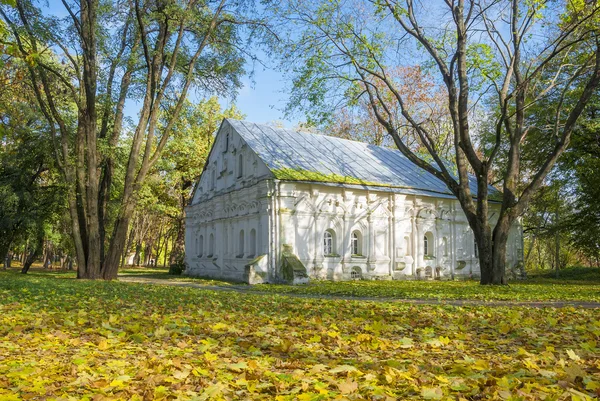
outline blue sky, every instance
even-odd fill
[[[288,94],[285,89],[286,83],[282,74],[272,68],[258,65],[255,68],[254,75],[251,79],[247,77],[243,78],[244,87],[240,90],[235,102],[237,106],[246,116],[246,120],[258,123],[268,123],[276,120],[284,123],[286,127],[291,128],[298,124],[300,115],[292,119],[284,119],[283,110],[288,99]],[[221,101],[222,106],[226,107],[231,103],[225,100]]]

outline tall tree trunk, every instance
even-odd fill
[[[169,237],[169,233],[167,232],[166,234],[164,246],[164,250],[163,265],[165,267],[167,266],[168,254],[168,247]]]
[[[85,94],[85,100],[80,123],[85,138],[86,150],[86,205],[87,211],[86,218],[88,233],[88,254],[85,278],[96,279],[101,277],[101,259],[100,224],[98,207],[99,197],[98,158],[97,143],[97,115],[96,106],[97,84],[96,24],[98,0],[80,0],[81,41],[83,65],[83,83]]]

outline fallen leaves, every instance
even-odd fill
[[[214,400],[260,399],[265,400],[393,400],[397,399],[458,400],[489,399],[516,400],[586,400],[600,396],[600,348],[600,310],[546,309],[435,306],[314,299],[296,299],[277,296],[200,291],[193,289],[117,283],[96,283],[4,275],[0,281],[0,399],[173,400],[177,399]]]

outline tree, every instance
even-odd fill
[[[43,236],[45,225],[54,219],[60,208],[64,193],[60,178],[54,172],[53,157],[50,150],[52,146],[46,121],[38,109],[30,105],[35,102],[31,89],[23,79],[24,66],[8,54],[0,56],[3,84],[0,90],[0,261],[8,266],[10,251],[22,243],[29,241],[32,250],[37,247],[39,238]]]
[[[185,231],[185,208],[190,204],[193,186],[198,180],[203,169],[210,150],[214,141],[214,135],[224,118],[244,119],[243,115],[235,106],[222,110],[217,98],[212,97],[195,104],[186,101],[183,107],[174,132],[178,133],[172,137],[166,147],[166,155],[156,167],[156,171],[164,180],[168,188],[172,188],[177,212],[171,216],[175,223],[177,234],[170,258],[170,264],[183,259]]]
[[[39,109],[45,117],[51,130],[57,164],[69,189],[68,203],[78,264],[78,278],[115,279],[124,248],[129,224],[135,209],[137,194],[149,172],[159,159],[173,132],[190,90],[231,95],[239,88],[244,66],[245,45],[247,38],[260,36],[264,23],[251,19],[253,8],[251,1],[155,0],[137,0],[100,3],[96,0],[64,1],[67,19],[47,15],[27,0],[17,0],[15,8],[0,5],[0,15],[11,31],[13,52],[27,63],[29,76]],[[127,101],[140,102],[136,123],[132,128],[121,191],[114,191],[115,160],[113,155],[125,132],[125,106]],[[110,201],[119,203],[114,221],[110,221],[105,209]],[[112,232],[105,231],[112,225]]]
[[[280,6],[272,5],[272,11],[293,28],[284,46],[283,63],[293,78],[292,107],[307,111],[316,119],[322,118],[333,98],[366,99],[378,121],[391,137],[399,150],[412,162],[444,182],[458,200],[476,237],[481,273],[481,284],[505,284],[506,246],[510,227],[522,214],[560,156],[567,148],[580,116],[600,82],[600,62],[599,13],[597,5],[580,2],[564,4],[539,1],[449,0],[438,6],[411,0],[335,1],[315,3],[292,0]],[[439,143],[420,115],[408,107],[407,96],[391,72],[398,67],[416,63],[430,70],[444,90],[445,104],[452,121],[453,166],[449,166],[441,155]],[[548,97],[553,97],[553,123],[540,152],[540,162],[526,176],[521,169],[521,151],[531,129],[533,105]],[[501,206],[494,225],[490,227],[489,194],[491,177],[501,170]],[[411,126],[427,154],[423,157],[404,142],[399,130],[402,123]],[[392,95],[402,117],[400,125],[388,105],[382,87]],[[490,147],[481,147],[485,126],[493,128],[493,140]],[[560,66],[550,80],[545,79],[544,72],[552,66]],[[501,154],[505,154],[503,168],[497,168]],[[470,186],[471,179],[476,184],[477,194],[473,193]]]

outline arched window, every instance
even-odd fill
[[[214,190],[216,187],[216,174],[215,170],[212,170],[211,173],[211,185]]]
[[[239,258],[243,258],[244,254],[244,230],[241,230],[239,234],[238,254],[237,257]]]
[[[354,231],[351,236],[351,254],[354,255],[362,255],[362,245],[361,236],[360,232],[356,231]]]
[[[203,241],[204,239],[202,235],[199,236],[198,247],[198,256],[201,257],[203,256],[204,252],[204,243]]]
[[[215,245],[214,240],[214,235],[211,233],[209,237],[209,248],[208,253],[210,253],[206,256],[211,257],[214,255],[214,249]]]
[[[250,240],[249,247],[249,257],[254,257],[256,254],[256,230],[251,228],[249,242]]]
[[[356,266],[352,268],[350,275],[351,279],[356,280],[358,280],[362,278],[362,272],[360,267]]]
[[[334,244],[334,234],[332,230],[326,230],[324,234],[324,245],[323,252],[325,256],[332,255],[333,255],[335,251]]]
[[[434,248],[434,241],[432,232],[428,232],[424,235],[423,239],[424,243],[423,252],[424,250],[424,256],[433,256]]]
[[[243,156],[241,153],[238,157],[238,171],[237,178],[241,178],[243,175]]]

